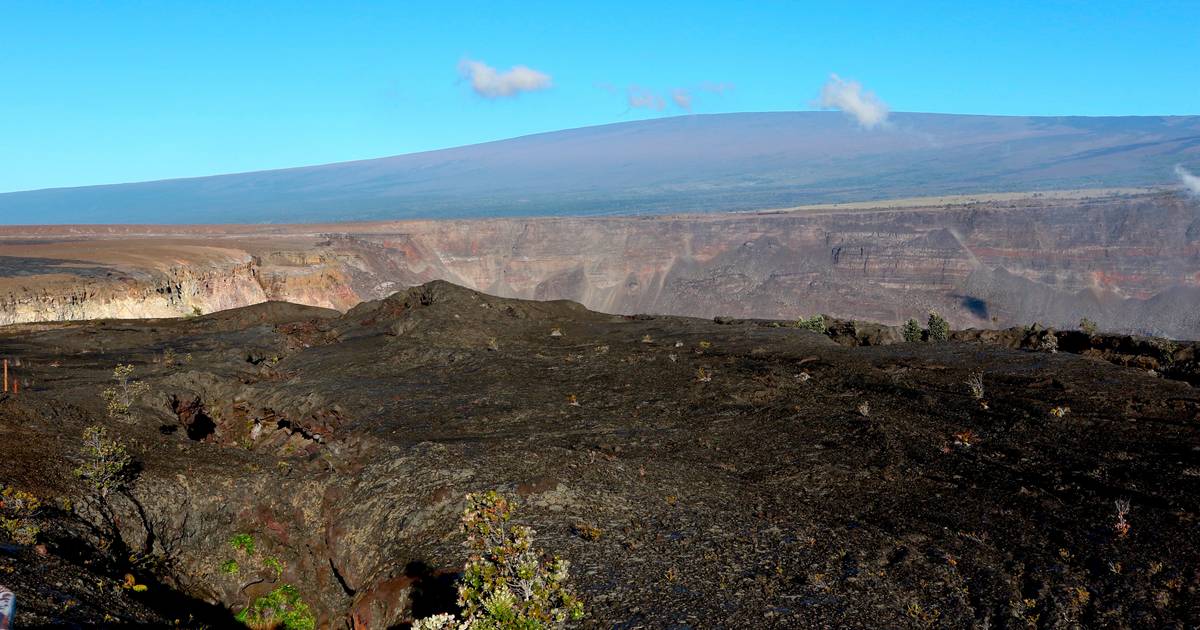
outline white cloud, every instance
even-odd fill
[[[889,111],[888,106],[871,92],[863,91],[862,85],[855,81],[844,80],[836,74],[831,74],[830,78],[822,88],[821,95],[816,104],[823,108],[840,110],[855,118],[862,128],[870,129],[886,124]]]
[[[627,99],[629,108],[638,108],[651,109],[656,111],[660,111],[664,109],[666,105],[665,100],[657,94],[647,89],[637,86],[630,86],[628,89],[628,97]]]
[[[683,110],[691,111],[692,105],[692,96],[688,90],[681,88],[672,89],[671,97],[674,103]]]
[[[479,95],[490,99],[515,96],[523,92],[539,91],[549,88],[552,83],[549,75],[522,65],[515,66],[505,72],[500,72],[483,62],[464,59],[457,65],[460,75],[470,80],[473,90]]]
[[[1181,165],[1176,165],[1175,169],[1175,173],[1180,179],[1184,186],[1187,187],[1192,194],[1200,195],[1200,176],[1195,175],[1188,171]]]

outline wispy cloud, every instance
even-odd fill
[[[640,108],[661,111],[665,108],[666,104],[664,99],[659,95],[648,89],[633,85],[628,88],[627,102],[630,109],[636,109]]]
[[[844,112],[854,118],[864,129],[872,129],[886,124],[889,111],[888,106],[871,92],[863,90],[862,85],[855,81],[843,79],[836,74],[832,74],[822,89],[821,95],[816,104],[824,109],[836,109]]]
[[[672,89],[671,95],[672,101],[680,108],[690,112],[692,108],[692,98],[691,94],[688,90],[681,88]]]
[[[503,73],[481,61],[464,59],[457,65],[460,75],[470,80],[472,88],[478,95],[491,99],[515,96],[523,92],[539,91],[549,88],[552,83],[551,76],[523,65],[516,65]]]
[[[631,109],[646,109],[656,111],[664,111],[670,103],[678,108],[687,112],[692,112],[697,96],[696,92],[704,92],[721,95],[735,88],[732,83],[723,83],[706,82],[697,86],[691,87],[679,87],[664,91],[660,91],[638,85],[630,85],[626,91],[627,106]],[[606,92],[611,93],[615,92],[614,86],[610,83],[597,82],[594,86]]]
[[[1178,176],[1185,187],[1193,194],[1200,195],[1200,177],[1190,172],[1181,165],[1176,165],[1174,170],[1176,175]]]
[[[727,82],[713,82],[705,81],[698,88],[699,90],[719,95],[723,95],[725,92],[734,90],[735,88],[734,84]]]

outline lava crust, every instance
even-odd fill
[[[1200,622],[1200,421],[1200,398],[1193,386],[1152,365],[1077,354],[1064,334],[1062,353],[1036,352],[976,331],[941,342],[896,343],[895,330],[835,323],[825,335],[774,322],[605,315],[574,304],[497,298],[437,281],[341,313],[278,303],[187,319],[21,325],[0,329],[0,349],[21,389],[0,397],[0,480],[43,497],[43,547],[0,547],[0,582],[18,593],[18,626],[60,623],[223,624],[272,582],[247,584],[222,570],[234,534],[248,534],[283,566],[276,580],[294,585],[325,627],[385,628],[453,606],[453,582],[467,555],[456,524],[467,492],[498,488],[519,501],[518,520],[535,528],[539,545],[570,560],[574,584],[586,603],[585,627],[650,628],[781,627],[1193,627]],[[87,505],[73,469],[80,464],[83,429],[97,423],[127,444],[139,475],[111,504],[111,523],[120,535],[101,548],[105,525]],[[117,364],[131,364],[144,387],[125,416],[108,417],[102,395]],[[981,373],[982,398],[966,382]],[[1121,530],[1115,505],[1129,502]]]

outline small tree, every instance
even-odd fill
[[[126,487],[133,477],[133,462],[124,445],[117,440],[108,437],[107,431],[103,427],[92,426],[85,429],[83,434],[84,462],[74,470],[75,476],[83,480],[91,486],[100,502],[106,501],[110,495]]]
[[[928,321],[929,339],[935,341],[945,341],[949,339],[950,328],[947,320],[936,312],[931,312]]]
[[[923,330],[917,320],[910,318],[905,323],[902,328],[902,333],[903,337],[906,342],[920,342],[923,337]]]
[[[115,418],[127,416],[134,401],[138,396],[145,392],[148,386],[140,381],[132,380],[134,369],[133,364],[124,365],[118,364],[113,371],[112,377],[116,382],[116,386],[105,389],[101,394],[107,404],[107,412],[110,417]]]
[[[582,603],[567,586],[569,563],[562,559],[545,560],[533,547],[533,530],[527,527],[509,524],[517,505],[495,492],[469,494],[461,522],[467,537],[466,545],[473,552],[465,567],[458,589],[463,620],[447,613],[419,620],[414,625],[414,630],[482,630],[518,628],[535,630],[561,628],[570,620],[579,620],[584,616]]]
[[[1082,317],[1079,323],[1079,329],[1086,334],[1093,337],[1098,332],[1097,323],[1086,317]]]

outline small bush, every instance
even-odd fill
[[[823,315],[815,315],[809,318],[801,318],[795,322],[794,327],[815,332],[824,333],[826,330],[826,323]]]
[[[279,559],[273,556],[266,556],[262,562],[265,567],[274,574],[274,578],[277,580],[281,578],[283,571],[283,564]]]
[[[577,523],[572,528],[574,533],[585,540],[594,541],[600,540],[603,534],[602,530],[595,526],[588,523]]]
[[[935,312],[930,312],[928,322],[929,339],[933,341],[945,341],[949,339],[950,328],[947,320]]]
[[[126,487],[133,479],[133,460],[122,443],[115,439],[109,438],[107,432],[103,427],[92,426],[85,429],[83,436],[83,463],[73,471],[74,475],[90,485],[100,500],[104,501],[112,494]]]
[[[1131,528],[1130,524],[1126,518],[1130,511],[1130,505],[1129,501],[1125,499],[1115,501],[1116,515],[1116,520],[1113,527],[1118,537],[1125,538],[1128,534]]]
[[[248,556],[252,556],[255,552],[255,542],[253,538],[250,534],[242,533],[238,533],[231,536],[229,543],[232,548]]]
[[[1095,322],[1086,317],[1082,317],[1079,323],[1079,329],[1083,332],[1090,336],[1096,335],[1098,330],[1097,325]]]
[[[1049,330],[1044,332],[1039,341],[1037,349],[1040,351],[1051,353],[1057,353],[1058,349],[1058,340],[1056,334],[1051,330]]]
[[[254,630],[281,628],[285,630],[314,630],[316,626],[316,619],[310,608],[293,586],[285,584],[276,588],[268,594],[258,598],[234,617],[238,620]]]
[[[918,342],[922,341],[924,332],[917,320],[911,318],[906,321],[902,328],[902,333],[903,337],[906,342]]]
[[[414,630],[542,629],[561,628],[570,620],[579,620],[584,616],[582,603],[567,586],[569,563],[561,559],[546,560],[533,547],[533,529],[510,524],[516,505],[494,491],[482,494],[467,496],[467,507],[462,516],[462,529],[467,535],[466,546],[473,551],[458,587],[460,605],[463,609],[463,619],[445,614],[418,620],[414,625]]]
[[[983,372],[972,372],[965,382],[973,398],[977,400],[981,400],[984,398],[985,392],[983,381]]]
[[[41,529],[35,521],[41,506],[40,500],[33,494],[0,484],[0,530],[4,531],[13,542],[22,545],[32,545],[36,544],[41,533]]]
[[[118,418],[127,416],[133,403],[147,388],[146,384],[140,381],[131,380],[134,370],[134,365],[118,365],[113,370],[112,378],[116,381],[116,386],[103,390],[102,396],[106,402],[106,407],[108,415],[113,418]]]

